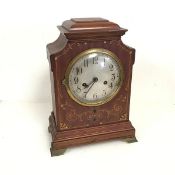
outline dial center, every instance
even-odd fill
[[[96,78],[95,76],[93,79],[93,82],[97,82],[98,80],[97,76]]]

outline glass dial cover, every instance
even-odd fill
[[[67,89],[70,96],[73,100],[82,105],[89,106],[96,106],[101,105],[109,101],[116,95],[120,88],[122,83],[123,78],[123,74],[122,67],[118,58],[115,54],[108,50],[104,49],[91,49],[85,51],[81,53],[76,57],[73,60],[69,65],[66,74]]]

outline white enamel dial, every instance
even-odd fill
[[[107,50],[103,49],[92,49],[86,51],[82,53],[76,58],[73,61],[67,73],[67,78],[69,94],[75,101],[83,105],[91,106],[96,105],[100,105],[105,103],[113,98],[113,97],[118,91],[121,85],[122,81],[122,68],[117,57],[111,52]]]

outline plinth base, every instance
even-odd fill
[[[49,118],[49,122],[50,124],[48,129],[52,136],[51,151],[51,156],[55,156],[64,154],[66,148],[73,146],[90,143],[103,141],[113,139],[119,139],[124,140],[129,143],[136,142],[137,140],[135,136],[135,130],[130,121],[125,121],[112,124],[109,124],[98,126],[83,128],[78,129],[68,130],[57,131],[57,130],[54,118],[53,112]]]

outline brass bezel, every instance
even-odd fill
[[[106,103],[110,101],[119,91],[121,87],[123,82],[124,76],[123,68],[119,59],[114,53],[106,49],[100,48],[92,48],[94,49],[89,49],[82,52],[72,59],[68,66],[65,74],[65,78],[62,83],[64,84],[68,93],[71,98],[72,99],[79,104],[85,106],[98,106]],[[120,70],[120,79],[118,88],[108,97],[107,98],[97,102],[93,102],[87,103],[81,101],[74,96],[70,89],[69,84],[69,75],[72,68],[75,63],[85,55],[92,53],[93,53],[96,52],[104,53],[110,56],[116,61],[119,66]]]

